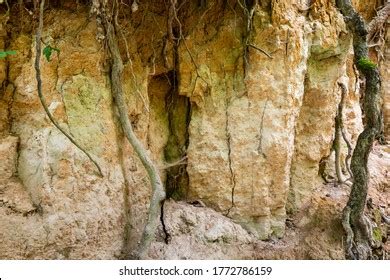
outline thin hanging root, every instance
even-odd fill
[[[150,246],[155,237],[156,230],[159,223],[159,216],[161,208],[161,205],[165,198],[165,191],[157,168],[148,155],[142,144],[138,139],[133,131],[128,115],[126,103],[124,99],[122,81],[123,64],[116,38],[114,27],[112,24],[105,19],[102,20],[105,28],[112,63],[111,68],[111,86],[115,104],[119,112],[119,119],[124,133],[126,137],[141,161],[148,174],[152,189],[152,193],[148,213],[148,217],[141,239],[138,249],[135,255],[136,259],[144,259],[147,255]]]
[[[349,161],[352,155],[352,147],[347,137],[344,129],[343,118],[343,111],[345,99],[347,92],[347,88],[343,83],[339,82],[338,84],[341,89],[341,99],[338,108],[337,114],[335,118],[335,137],[333,147],[335,151],[335,165],[337,177],[338,184],[344,184],[349,180],[343,180],[342,176],[341,167],[341,135],[347,145],[348,149],[348,153],[345,159],[345,165],[351,179],[353,176],[350,166]]]
[[[174,162],[167,164],[162,165],[164,166],[159,166],[158,168],[159,170],[163,170],[171,168],[176,166],[185,165],[187,164],[187,158],[188,160],[187,156],[185,156],[180,159]]]
[[[346,168],[350,176],[350,179],[353,180],[353,175],[350,166],[350,160],[352,156],[352,150],[353,152],[352,146],[349,141],[347,137],[343,128],[342,127],[341,132],[342,136],[347,145],[348,149],[348,151],[347,155],[345,159],[345,162]],[[349,180],[348,178],[347,180]]]
[[[168,30],[169,38],[172,42],[176,41],[178,42],[183,38],[182,31],[182,26],[180,21],[178,18],[178,13],[177,15],[178,10],[182,7],[176,8],[177,0],[170,0],[170,4],[168,12]],[[174,33],[173,32],[173,26],[174,22],[176,22],[178,27],[178,31],[179,33],[177,38],[176,38]]]
[[[252,44],[249,44],[246,46],[251,47],[257,50],[267,56],[268,58],[273,59],[273,58],[269,53],[262,49]]]
[[[132,79],[134,84],[136,88],[136,92],[142,101],[146,112],[149,113],[149,110],[145,99],[139,89],[137,85],[137,81],[134,72],[133,63],[130,54],[127,40],[122,29],[120,28],[119,24],[116,24],[118,27],[125,45],[126,51],[126,56],[128,60],[130,67],[130,68],[132,75]]]
[[[354,234],[350,224],[350,215],[351,211],[350,207],[346,206],[344,209],[342,219],[342,225],[347,235],[345,245],[346,256],[349,258],[355,259],[355,257],[352,251],[354,236]]]
[[[93,159],[91,155],[78,144],[58,123],[53,116],[49,110],[42,92],[42,88],[41,71],[40,67],[41,49],[41,39],[43,27],[43,15],[45,0],[41,0],[40,7],[39,22],[39,26],[37,30],[36,39],[36,54],[35,65],[37,85],[38,91],[38,95],[41,103],[48,117],[54,126],[64,135],[69,139],[71,143],[72,143],[86,155],[96,167],[100,176],[103,177],[103,174],[101,169],[97,162]]]

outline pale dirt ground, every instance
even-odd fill
[[[163,241],[165,235],[160,228],[161,239],[153,244],[150,256],[151,258],[174,259],[343,259],[343,244],[344,234],[341,222],[341,212],[348,198],[349,186],[339,186],[332,184],[324,184],[318,186],[311,200],[305,205],[301,211],[288,218],[286,223],[287,227],[285,236],[281,239],[273,238],[267,241],[258,241],[239,226],[215,211],[205,207],[196,207],[188,203],[170,201],[166,202],[164,215],[166,230],[170,236],[168,245]],[[369,195],[373,202],[374,209],[381,207],[390,215],[390,145],[385,146],[375,146],[371,155],[369,164],[371,176]],[[382,248],[385,250],[378,250],[379,257],[389,259],[390,243],[388,239]],[[382,225],[385,236],[389,234],[389,227]],[[373,211],[367,211],[367,214],[373,217]]]

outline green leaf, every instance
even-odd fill
[[[0,51],[0,58],[4,58],[8,56],[6,55],[15,55],[17,52],[14,50],[8,50],[6,51]]]
[[[50,62],[51,56],[54,50],[59,56],[60,51],[59,49],[51,47],[52,46],[48,45],[43,49],[43,54],[46,58],[48,62]]]
[[[9,50],[4,52],[7,54],[10,55],[15,55],[18,53],[14,50]]]

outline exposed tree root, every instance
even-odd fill
[[[350,180],[349,179],[353,180],[353,175],[350,166],[350,160],[352,156],[352,150],[353,152],[352,146],[349,141],[346,135],[344,130],[342,128],[341,133],[343,138],[347,145],[348,149],[347,155],[345,159],[345,165],[348,172],[350,176],[350,178],[346,180]]]
[[[41,71],[40,67],[41,51],[41,41],[43,26],[43,14],[44,10],[45,0],[41,0],[40,4],[39,23],[36,36],[36,50],[35,67],[37,84],[38,94],[41,103],[48,117],[54,126],[64,135],[79,149],[88,157],[98,170],[100,176],[103,177],[103,174],[101,169],[97,162],[93,159],[91,155],[76,142],[75,139],[62,128],[54,118],[47,106],[45,98],[43,95],[42,88]]]
[[[114,27],[111,23],[103,19],[103,24],[105,28],[108,43],[108,47],[111,55],[111,75],[112,91],[115,103],[119,113],[119,119],[124,133],[146,170],[152,187],[152,194],[148,213],[148,217],[137,252],[135,254],[135,258],[140,259],[144,259],[147,255],[151,242],[155,239],[155,234],[159,220],[159,216],[161,209],[161,204],[165,198],[165,191],[157,169],[133,131],[127,112],[128,112],[126,104],[124,99],[122,83],[121,79],[123,70],[123,64],[116,38]]]
[[[112,6],[105,0],[93,0],[91,11],[96,14],[96,21],[100,26],[101,33],[99,38],[103,39],[106,38],[110,59],[111,69],[110,73],[111,83],[111,89],[115,105],[118,110],[120,123],[124,134],[129,142],[146,170],[152,189],[147,219],[138,248],[135,252],[125,257],[129,258],[142,259],[146,258],[151,244],[155,237],[156,230],[159,223],[159,218],[162,204],[166,196],[164,188],[157,168],[149,156],[146,150],[138,139],[134,132],[128,115],[128,111],[123,92],[122,75],[124,66],[118,45],[115,26],[120,27],[117,18],[119,7],[118,1],[113,1]]]
[[[346,240],[345,247],[345,251],[347,256],[351,256],[353,259],[354,254],[352,252],[352,248],[354,237],[354,233],[351,227],[350,222],[350,214],[351,210],[349,207],[345,207],[343,211],[343,215],[342,222],[343,227],[347,235]]]
[[[352,155],[352,147],[347,137],[344,129],[343,120],[343,112],[345,97],[347,92],[347,88],[344,84],[339,82],[338,84],[341,89],[341,98],[340,102],[338,106],[338,110],[335,119],[335,136],[333,144],[333,149],[335,152],[335,160],[336,180],[335,184],[347,184],[348,181],[353,179],[353,175],[351,170],[349,161]],[[348,179],[344,180],[343,175],[341,164],[341,136],[346,143],[348,148],[348,152],[345,161],[345,167],[348,172],[350,176]]]
[[[381,216],[382,220],[385,224],[390,225],[390,217],[389,217],[385,214],[383,209],[380,209]]]
[[[342,224],[345,231],[347,235],[346,239],[345,248],[346,259],[372,259],[372,251],[371,247],[373,246],[372,235],[372,228],[370,223],[367,217],[363,215],[361,219],[352,227],[353,222],[351,221],[352,209],[348,206],[344,207],[343,215]]]
[[[273,58],[269,53],[262,49],[252,44],[248,44],[248,47],[251,47],[259,51],[268,57],[268,58],[273,59]]]
[[[244,60],[244,73],[246,73],[247,66],[249,65],[248,57],[249,51],[249,47],[251,47],[264,54],[271,59],[272,59],[271,55],[262,49],[252,44],[250,44],[250,37],[253,26],[253,20],[255,9],[259,1],[255,0],[250,2],[238,0],[237,2],[243,10],[246,17],[246,31],[243,39],[244,45],[244,52],[243,56]]]
[[[359,135],[355,149],[352,156],[351,165],[351,169],[353,176],[353,183],[348,202],[343,213],[343,226],[347,234],[347,242],[345,250],[346,258],[351,259],[368,259],[372,257],[372,245],[371,230],[365,218],[364,213],[368,190],[368,184],[369,176],[367,164],[369,155],[371,151],[374,141],[380,130],[381,118],[379,108],[380,83],[378,67],[368,59],[368,47],[366,38],[368,33],[366,26],[362,18],[354,9],[350,0],[337,0],[336,5],[343,15],[346,23],[353,37],[354,62],[361,75],[365,78],[366,83],[365,87],[363,109],[366,115],[366,123],[363,132]]]
[[[379,10],[376,17],[370,22],[367,28],[368,30],[368,36],[367,36],[369,47],[379,46],[380,47],[383,45],[384,41],[385,27],[387,20],[390,15],[390,2],[387,2],[382,9]]]
[[[353,179],[353,175],[351,170],[350,167],[350,160],[352,156],[352,154],[353,148],[346,135],[343,122],[343,111],[345,100],[346,95],[347,93],[347,89],[344,83],[338,83],[341,89],[341,99],[338,108],[338,115],[340,115],[340,124],[339,122],[340,127],[340,131],[344,141],[345,141],[348,150],[347,155],[345,159],[345,167],[348,172],[350,176],[350,179]]]

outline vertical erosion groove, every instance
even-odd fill
[[[119,113],[120,122],[124,133],[146,170],[152,187],[152,192],[147,220],[141,239],[135,258],[142,259],[146,257],[150,246],[155,237],[155,234],[159,220],[159,216],[161,209],[161,204],[165,197],[165,193],[161,179],[159,175],[158,170],[148,155],[146,151],[134,133],[127,112],[127,107],[124,98],[121,78],[123,70],[123,64],[116,39],[115,31],[113,25],[108,22],[104,22],[108,42],[108,46],[111,57],[111,84],[114,101]]]
[[[381,118],[379,108],[379,101],[380,85],[379,72],[377,66],[369,62],[368,55],[368,48],[366,39],[368,32],[365,24],[361,16],[357,13],[352,5],[350,0],[337,0],[336,4],[343,15],[349,30],[352,34],[353,38],[354,62],[361,75],[365,78],[366,82],[364,97],[363,107],[366,119],[366,123],[363,131],[359,136],[352,156],[351,169],[353,176],[353,183],[348,202],[343,212],[343,225],[347,235],[346,254],[346,258],[353,259],[364,259],[371,258],[372,254],[371,243],[371,234],[368,230],[367,222],[364,216],[364,211],[367,197],[369,176],[367,164],[369,155],[376,137],[380,130]]]
[[[340,184],[344,182],[341,168],[341,136],[342,110],[342,105],[342,101],[341,101],[338,107],[338,111],[335,118],[335,136],[333,144],[333,148],[335,152],[335,169],[336,171],[337,183]]]

